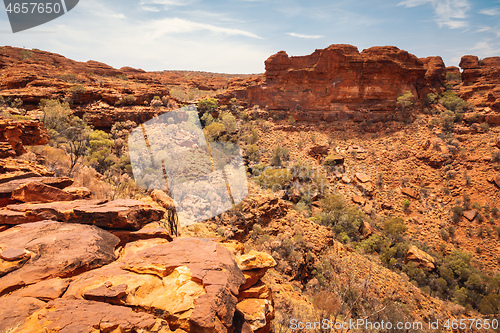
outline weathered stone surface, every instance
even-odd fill
[[[353,195],[352,199],[354,203],[358,204],[363,206],[366,202],[366,199],[364,197],[357,195]]]
[[[273,307],[272,302],[266,299],[245,299],[237,304],[237,309],[241,312],[253,331],[266,332],[270,329],[264,329],[269,323],[273,316]]]
[[[408,250],[406,255],[405,258],[405,263],[409,262],[410,261],[416,263],[419,268],[424,268],[430,271],[434,270],[435,268],[435,263],[434,258],[427,253],[412,245]]]
[[[446,76],[447,70],[445,66],[444,62],[441,57],[437,56],[433,56],[425,58],[420,58],[426,70],[425,77],[426,82],[428,86],[434,90],[434,92],[440,92],[444,90],[444,84],[446,81]]]
[[[275,267],[277,264],[272,256],[264,252],[260,252],[253,250],[248,253],[236,257],[236,261],[239,267],[242,271],[246,271],[255,269],[270,268]]]
[[[0,298],[0,332],[11,332],[11,330],[23,324],[28,317],[33,313],[38,310],[45,307],[45,303],[35,298],[25,297],[9,296]]]
[[[69,279],[54,278],[52,279],[48,279],[15,291],[9,295],[11,296],[26,297],[30,297],[39,299],[43,301],[49,301],[61,297],[68,287],[70,282]]]
[[[0,143],[5,144],[0,146],[0,158],[4,158],[12,156],[18,156],[25,152],[24,145],[42,145],[48,143],[49,137],[47,131],[40,122],[27,120],[21,121],[4,119],[0,117]]]
[[[12,198],[19,201],[26,202],[40,202],[42,203],[58,201],[70,201],[75,200],[80,198],[70,193],[64,191],[56,187],[50,186],[45,184],[41,182],[30,182],[19,187],[12,192]]]
[[[365,183],[370,181],[370,176],[364,173],[356,173],[355,176],[358,181],[362,183]]]
[[[374,232],[374,231],[372,227],[367,221],[363,221],[362,225],[360,227],[360,231],[362,235],[365,239],[371,236]]]
[[[351,112],[361,121],[371,114],[358,111],[375,111],[375,113],[393,112],[397,107],[396,99],[399,95],[409,90],[415,96],[426,96],[420,92],[428,89],[425,75],[427,71],[422,61],[407,52],[392,46],[373,47],[360,52],[355,46],[339,44],[323,49],[317,50],[311,55],[296,57],[290,57],[282,50],[265,61],[266,70],[264,83],[246,87],[246,89],[237,88],[222,96],[221,100],[229,100],[231,96],[245,101],[250,105],[261,105],[273,110],[302,110],[293,114],[299,120],[318,120],[318,115],[311,116],[315,110],[337,113],[347,118]],[[436,75],[429,75],[429,79],[434,79]]]
[[[268,269],[269,268],[260,268],[262,269],[258,269],[243,271],[244,279],[245,277],[245,282],[240,288],[240,290],[245,290],[255,285],[266,273]]]
[[[405,187],[401,189],[401,192],[406,195],[414,199],[418,199],[419,197],[419,195],[417,191],[413,189],[408,187]]]
[[[239,301],[249,298],[268,299],[272,298],[271,297],[271,291],[267,285],[260,281],[258,283],[251,287],[245,290],[241,290],[239,293],[238,298]]]
[[[495,176],[494,181],[495,184],[499,187],[500,187],[500,175],[496,175],[498,176]]]
[[[165,227],[161,225],[157,222],[153,222],[146,225],[139,230],[135,231],[123,230],[119,230],[115,231],[111,230],[109,231],[120,239],[119,247],[129,243],[134,242],[139,240],[158,239],[164,239],[172,242],[173,238],[171,234]]]
[[[144,313],[138,313],[127,307],[111,305],[105,303],[83,300],[61,299],[57,299],[48,303],[45,308],[35,312],[29,317],[25,323],[18,328],[13,330],[12,333],[28,333],[45,332],[50,333],[63,332],[62,328],[67,332],[94,332],[98,333],[113,332],[121,332],[125,333],[142,332],[164,333],[171,332],[166,321],[154,317],[153,315]]]
[[[467,210],[469,211],[465,211],[464,210],[463,215],[467,220],[472,221],[473,221],[477,214],[477,211],[475,210]]]
[[[83,199],[87,199],[91,197],[92,195],[92,191],[86,187],[77,187],[71,186],[63,189],[63,191],[73,195],[73,196],[77,198],[73,200]]]
[[[0,252],[0,259],[2,259],[6,261],[16,261],[24,259],[27,257],[30,257],[30,253],[24,249],[22,248],[8,248]]]
[[[160,220],[163,215],[163,211],[152,207],[144,202],[136,200],[118,200],[109,202],[100,200],[77,200],[69,202],[57,202],[38,204],[26,204],[10,205],[0,210],[0,224],[15,225],[50,219],[64,222],[95,225],[100,227],[112,229],[119,229],[138,230],[147,223]]]
[[[14,247],[21,247],[27,250],[32,254],[29,260],[20,267],[0,277],[0,295],[43,280],[58,277],[66,277],[110,263],[116,259],[114,250],[119,241],[118,238],[105,231],[92,226],[62,223],[51,221],[43,221],[14,227],[0,234],[0,248],[6,249]]]
[[[52,176],[55,174],[49,171],[44,167],[40,165],[31,163],[28,161],[9,158],[4,159],[0,159],[0,185],[8,181],[18,179],[35,177],[44,176]]]
[[[58,189],[62,189],[72,184],[73,180],[69,178],[63,177],[32,177],[28,178],[22,177],[17,179],[11,180],[4,183],[0,183],[0,200],[4,199],[8,203],[12,202],[15,200],[12,196],[13,192],[18,189],[31,183],[41,183],[45,185],[54,187]]]
[[[461,75],[462,79],[462,83],[459,88],[459,96],[476,106],[483,108],[486,113],[485,118],[486,123],[497,124],[498,120],[498,113],[500,110],[500,57],[486,57],[480,61],[477,56],[468,55],[461,58],[460,66],[463,70]]]
[[[119,261],[92,271],[82,274],[74,279],[64,296],[91,299],[117,304],[131,306],[149,311],[151,309],[161,310],[173,329],[178,328],[194,332],[214,332],[223,331],[231,326],[236,305],[238,290],[245,279],[228,250],[213,242],[190,238],[176,238],[170,243],[160,240],[143,241],[127,244],[124,253]]]
[[[308,154],[313,157],[317,158],[318,157],[322,157],[327,155],[328,153],[329,147],[327,146],[315,146],[311,148],[310,147]]]

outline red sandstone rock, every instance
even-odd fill
[[[18,156],[25,152],[24,145],[42,145],[48,143],[49,136],[45,128],[41,124],[40,122],[34,121],[19,121],[0,118],[0,144],[0,158],[5,158],[11,156]]]
[[[12,192],[12,198],[19,201],[26,202],[43,202],[66,201],[70,201],[74,200],[79,199],[76,195],[66,192],[56,187],[50,186],[45,184],[41,182],[31,182],[21,186],[16,189]]]
[[[30,258],[21,266],[0,277],[0,295],[49,278],[64,277],[102,266],[115,260],[114,250],[119,241],[117,237],[96,227],[76,224],[69,224],[50,221],[43,221],[14,227],[0,234],[0,248],[4,249],[21,247],[32,253]]]
[[[410,262],[408,261],[415,262],[419,268],[425,268],[430,271],[432,271],[435,267],[434,263],[434,259],[430,255],[413,245],[409,248],[405,257],[405,263]]]
[[[111,229],[115,229],[138,230],[149,222],[158,221],[163,217],[163,211],[152,207],[144,202],[136,200],[123,199],[109,202],[100,200],[82,200],[35,204],[26,204],[10,205],[0,210],[0,224],[13,225],[22,224],[49,219],[64,222],[95,225],[101,227]]]
[[[236,89],[220,97],[224,102],[232,96],[245,101],[250,105],[261,105],[273,110],[300,110],[299,115],[317,110],[343,114],[348,117],[370,117],[370,114],[362,115],[363,111],[392,112],[397,108],[396,99],[400,94],[410,91],[417,99],[425,97],[421,92],[429,89],[426,80],[426,69],[421,60],[407,52],[391,46],[373,47],[360,53],[356,47],[349,45],[332,45],[326,49],[316,50],[312,55],[297,57],[289,57],[283,50],[265,61],[266,67],[265,80],[262,84],[241,89]],[[430,85],[435,85],[441,76],[437,62],[429,72]],[[349,116],[349,112],[357,113]]]
[[[152,314],[142,313],[138,313],[127,307],[110,305],[105,303],[83,300],[57,299],[50,302],[42,309],[32,314],[19,328],[15,328],[11,333],[32,333],[43,332],[52,333],[61,332],[62,327],[65,332],[121,332],[126,333],[141,332],[164,333],[171,332],[165,320],[155,318]]]
[[[11,330],[23,324],[28,317],[33,313],[38,310],[45,307],[46,304],[42,301],[35,298],[25,297],[9,296],[9,297],[0,297],[0,332],[12,332]]]

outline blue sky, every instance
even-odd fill
[[[377,45],[393,45],[421,57],[441,55],[447,66],[458,65],[461,55],[472,54],[482,57],[500,55],[500,0],[372,0],[352,1],[311,0],[307,1],[285,0],[114,0],[103,1],[81,0],[77,7],[58,19],[26,31],[12,34],[4,7],[0,11],[0,45],[35,48],[57,53],[79,61],[95,60],[104,62],[115,67],[130,66],[147,70],[182,69],[232,73],[259,73],[264,71],[264,60],[278,51],[285,50],[290,55],[305,55],[332,44],[345,43],[355,45],[360,50]]]

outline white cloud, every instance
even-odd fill
[[[320,35],[311,35],[301,34],[290,32],[292,33],[286,33],[290,36],[298,38],[307,39],[318,39],[323,38],[326,36]]]
[[[488,9],[484,9],[478,12],[485,15],[492,16],[500,15],[500,8],[492,8]]]
[[[470,10],[471,6],[468,0],[406,0],[399,3],[398,6],[403,6],[410,8],[426,4],[430,4],[433,8],[435,15],[435,20],[440,27],[446,26],[452,29],[468,27],[468,23],[464,20],[467,18],[467,12]]]
[[[191,21],[179,18],[166,18],[164,19],[151,21],[141,26],[142,29],[149,35],[155,38],[171,34],[188,33],[207,31],[212,33],[233,36],[242,36],[257,39],[263,39],[263,38],[254,33],[239,29],[229,28],[208,24]]]

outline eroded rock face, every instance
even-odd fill
[[[41,221],[17,226],[0,233],[0,250],[5,251],[12,248],[21,248],[27,251],[30,255],[15,261],[0,260],[0,295],[17,289],[24,286],[33,284],[46,279],[70,276],[108,264],[116,259],[114,250],[120,239],[101,229],[91,226],[63,223],[51,221]],[[12,266],[19,262],[23,264]],[[9,266],[9,269],[1,269]]]
[[[165,320],[157,319],[153,315],[141,312],[138,313],[127,307],[110,305],[105,303],[83,300],[57,299],[50,302],[42,309],[34,313],[19,327],[14,329],[11,333],[18,332],[32,333],[41,332],[61,332],[61,327],[67,332],[122,332],[126,333],[139,332],[146,332],[163,333],[172,332],[169,328],[168,324]]]
[[[14,156],[19,156],[25,152],[24,145],[42,145],[48,143],[49,136],[46,129],[37,121],[21,121],[4,119],[0,117],[0,158],[4,158]]]
[[[500,57],[488,57],[481,60],[476,56],[471,55],[467,55],[462,57],[461,61],[459,65],[462,69],[462,84],[459,91],[460,96],[477,107],[484,108],[486,112],[485,121],[492,124],[496,124],[498,120],[494,117],[500,110]]]
[[[373,47],[360,52],[354,46],[340,44],[316,51],[309,56],[291,57],[283,50],[265,61],[266,68],[265,79],[263,84],[233,91],[234,97],[247,101],[249,105],[265,106],[272,110],[303,110],[296,115],[305,119],[313,117],[311,111],[328,111],[332,113],[340,113],[343,117],[350,112],[376,111],[380,113],[389,112],[393,113],[397,106],[396,100],[399,95],[409,90],[418,100],[429,88],[426,78],[434,86],[438,86],[443,74],[444,67],[437,58],[427,60],[427,68],[421,60],[409,53],[392,46]],[[314,113],[316,120],[322,116]]]
[[[65,222],[94,225],[109,229],[115,229],[138,230],[147,223],[160,220],[163,215],[163,211],[152,207],[144,202],[135,200],[123,199],[109,202],[105,200],[82,200],[33,204],[24,204],[10,205],[0,210],[0,224],[15,225],[39,221],[48,219]]]
[[[405,263],[409,262],[410,261],[416,263],[418,268],[424,268],[430,271],[434,270],[435,269],[434,260],[429,254],[421,250],[415,246],[413,244],[408,250],[405,259]]]

